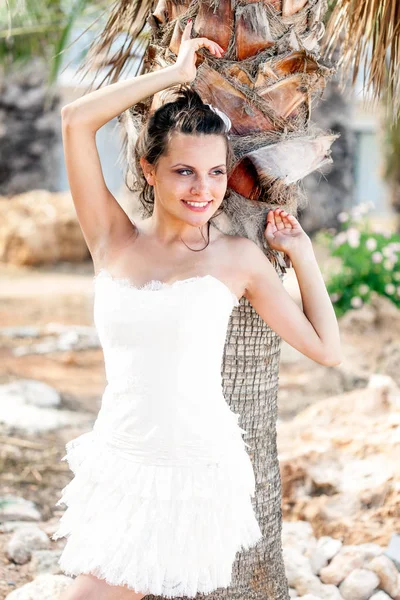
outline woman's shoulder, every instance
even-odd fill
[[[260,251],[258,244],[252,240],[246,237],[237,235],[226,234],[221,232],[220,241],[230,249],[230,251],[234,250],[240,253],[252,253]]]

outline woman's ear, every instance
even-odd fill
[[[140,164],[142,168],[143,173],[146,180],[149,185],[154,185],[154,170],[153,165],[151,165],[144,157],[140,157]]]

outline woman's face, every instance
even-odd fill
[[[227,187],[226,143],[223,136],[215,134],[199,134],[193,135],[178,133],[174,133],[169,145],[167,154],[160,158],[155,169],[143,157],[140,162],[144,173],[149,184],[154,186],[155,209],[161,212],[165,211],[176,218],[194,226],[199,226],[207,222],[217,210],[222,203]]]

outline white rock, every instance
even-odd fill
[[[329,561],[339,552],[343,545],[341,540],[336,539],[329,536],[323,536],[317,540],[317,548]]]
[[[371,596],[370,600],[392,600],[384,591],[380,591],[378,592],[372,596]]]
[[[348,545],[342,547],[338,554],[336,554],[329,565],[320,571],[320,578],[323,583],[338,585],[355,569],[361,568],[364,564],[364,556],[362,552],[360,552],[358,546],[352,546]]]
[[[342,546],[342,542],[329,536],[323,536],[317,540],[316,548],[311,551],[309,556],[311,568],[314,574],[319,574],[322,568],[326,567],[328,563],[340,550]]]
[[[37,526],[32,525],[17,529],[7,544],[7,555],[9,559],[18,564],[24,564],[30,560],[33,551],[48,548],[50,544],[50,541],[47,535]]]
[[[364,561],[368,561],[383,554],[384,552],[384,548],[376,543],[363,543],[355,546],[363,555]]]
[[[296,583],[299,578],[307,574],[312,577],[315,577],[311,570],[309,559],[305,556],[296,548],[283,547],[283,556],[285,567],[286,577],[287,577],[289,586],[296,588]]]
[[[282,526],[282,543],[283,547],[295,548],[302,553],[315,547],[317,542],[316,541],[311,524],[306,521],[283,521]]]
[[[321,552],[315,549],[311,553],[309,560],[312,572],[316,575],[319,575],[320,571],[327,566],[329,561],[328,560]]]
[[[50,386],[43,388],[41,382],[35,382],[35,385],[23,381],[9,384],[0,385],[0,422],[12,427],[26,431],[30,433],[37,433],[57,429],[67,425],[81,424],[86,419],[92,421],[92,417],[83,413],[58,409],[48,406],[42,406],[41,403],[48,404],[56,402],[56,398],[52,395]],[[41,393],[45,394],[46,388],[48,393],[44,402],[41,398]]]
[[[38,576],[32,581],[13,591],[7,595],[6,600],[57,600],[63,591],[69,587],[73,580],[73,579],[64,575],[54,575],[44,574]]]
[[[366,568],[374,572],[378,577],[380,582],[379,587],[393,598],[400,595],[399,574],[393,562],[386,556],[383,554],[374,558],[369,562],[367,563]]]
[[[340,585],[339,590],[345,600],[369,600],[371,596],[379,585],[379,578],[375,573],[366,569],[356,569],[352,571]]]
[[[35,506],[33,502],[20,497],[9,494],[8,495],[0,496],[0,521],[37,521],[41,520],[41,515]]]
[[[57,390],[45,383],[40,381],[29,379],[20,379],[4,385],[1,388],[2,392],[18,398],[22,397],[25,403],[36,406],[47,407],[56,407],[60,405],[61,401],[60,395]]]
[[[38,550],[33,552],[30,564],[30,569],[32,574],[37,575],[45,573],[58,574],[62,574],[63,572],[59,565],[59,558],[63,550]]]

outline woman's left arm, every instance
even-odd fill
[[[335,313],[313,250],[311,241],[296,219],[281,209],[269,210],[265,235],[270,246],[274,249],[287,253],[295,270],[301,293],[303,312],[288,293],[268,259],[255,243],[243,239],[242,257],[246,262],[246,270],[249,275],[245,293],[246,297],[266,323],[281,337],[291,345],[320,364],[335,366],[342,361],[339,329]]]

